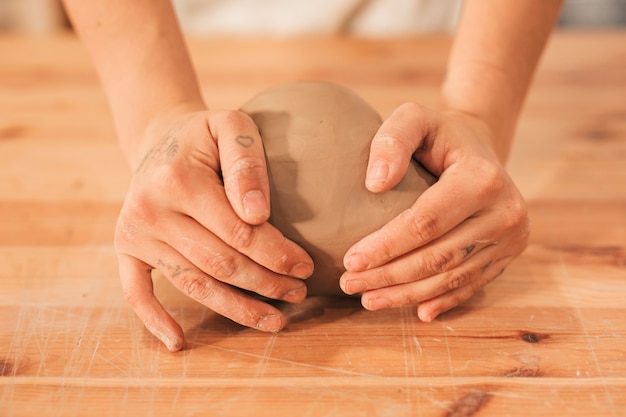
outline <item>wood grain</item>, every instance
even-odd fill
[[[182,296],[161,276],[155,275],[156,293],[187,332],[187,349],[170,354],[148,333],[123,300],[119,288],[115,253],[110,242],[130,174],[118,150],[107,106],[85,51],[75,37],[32,38],[0,37],[0,416],[121,416],[202,415],[221,416],[473,416],[544,415],[557,416],[626,416],[626,83],[626,32],[557,32],[550,43],[522,116],[509,169],[528,201],[533,223],[530,248],[497,280],[460,307],[429,324],[419,322],[414,307],[373,313],[362,310],[358,300],[316,297],[296,306],[281,305],[289,319],[288,328],[273,336],[240,327]],[[264,87],[293,80],[318,79],[344,84],[358,92],[385,116],[406,99],[435,106],[450,42],[445,36],[413,39],[375,40],[356,39],[190,40],[190,46],[207,100],[213,108],[236,108]]]

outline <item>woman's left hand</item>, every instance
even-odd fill
[[[418,317],[426,323],[471,297],[475,292],[501,274],[507,265],[525,249],[528,240],[529,226],[526,203],[493,150],[493,134],[484,122],[470,115],[453,111],[437,112],[413,103],[407,103],[398,107],[382,125],[372,141],[366,183],[369,191],[380,192],[390,189],[400,181],[406,171],[410,158],[414,158],[438,178],[437,182],[421,195],[413,205],[380,229],[359,241],[345,254],[344,263],[346,270],[340,280],[341,289],[348,294],[362,293],[362,304],[369,311],[418,304]]]

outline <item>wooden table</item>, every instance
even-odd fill
[[[509,415],[626,416],[626,66],[626,32],[608,33],[558,33],[552,40],[525,108],[509,169],[529,202],[534,229],[528,250],[493,284],[462,306],[429,324],[419,322],[414,307],[371,314],[352,300],[313,298],[286,311],[291,321],[286,330],[274,336],[239,327],[180,295],[164,279],[156,282],[157,293],[187,331],[188,349],[170,354],[143,327],[122,298],[118,283],[116,260],[111,243],[114,224],[130,175],[117,147],[107,106],[83,47],[70,35],[44,39],[0,38],[0,416],[153,416],[168,415],[247,416],[504,416]],[[436,37],[379,41],[341,39],[261,40],[198,40],[190,44],[211,107],[237,107],[265,86],[298,79],[323,79],[351,86],[385,115],[407,98],[434,106],[450,40]]]

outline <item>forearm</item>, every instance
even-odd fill
[[[171,4],[168,0],[63,0],[74,26],[91,55],[109,101],[122,149],[132,165],[136,165],[142,136],[149,122],[157,115],[177,106],[184,105],[203,107],[202,100],[196,77]]]
[[[505,0],[466,0],[463,12],[449,59],[447,74],[442,90],[442,107],[473,115],[484,122],[494,134],[494,147],[500,159],[504,161],[508,155],[517,119],[539,58],[560,11],[562,0],[513,1]]]

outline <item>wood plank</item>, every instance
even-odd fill
[[[465,381],[431,378],[323,378],[325,379],[281,377],[248,380],[204,378],[198,379],[168,379],[158,378],[146,380],[145,385],[129,384],[127,379],[81,379],[41,385],[15,384],[3,399],[10,399],[8,413],[17,417],[42,414],[54,416],[95,415],[112,416],[197,415],[228,416],[327,415],[408,417],[417,415],[427,417],[452,416],[554,415],[581,416],[597,415],[620,416],[626,405],[626,379],[608,380],[608,385],[594,379],[575,382],[558,378],[538,381],[532,378],[476,378]],[[46,404],[56,404],[56,408],[51,408]],[[607,403],[612,405],[612,411],[606,407]],[[28,401],[34,397],[40,401]]]
[[[286,330],[273,336],[241,327],[181,295],[160,273],[154,276],[157,295],[187,333],[185,351],[169,354],[146,330],[122,298],[111,236],[130,175],[118,148],[105,100],[83,47],[73,36],[42,38],[0,37],[0,416],[40,415],[214,415],[219,416],[342,415],[381,416],[626,415],[626,162],[626,72],[626,32],[558,32],[550,43],[522,117],[508,169],[527,199],[533,226],[529,248],[492,284],[461,306],[429,324],[420,322],[413,307],[373,313],[363,310],[355,299],[314,297],[297,306],[278,304],[290,320]],[[264,87],[296,79],[325,79],[352,87],[384,115],[407,98],[435,106],[451,39],[437,36],[412,39],[194,39],[190,46],[207,101],[215,108],[235,108]]]

